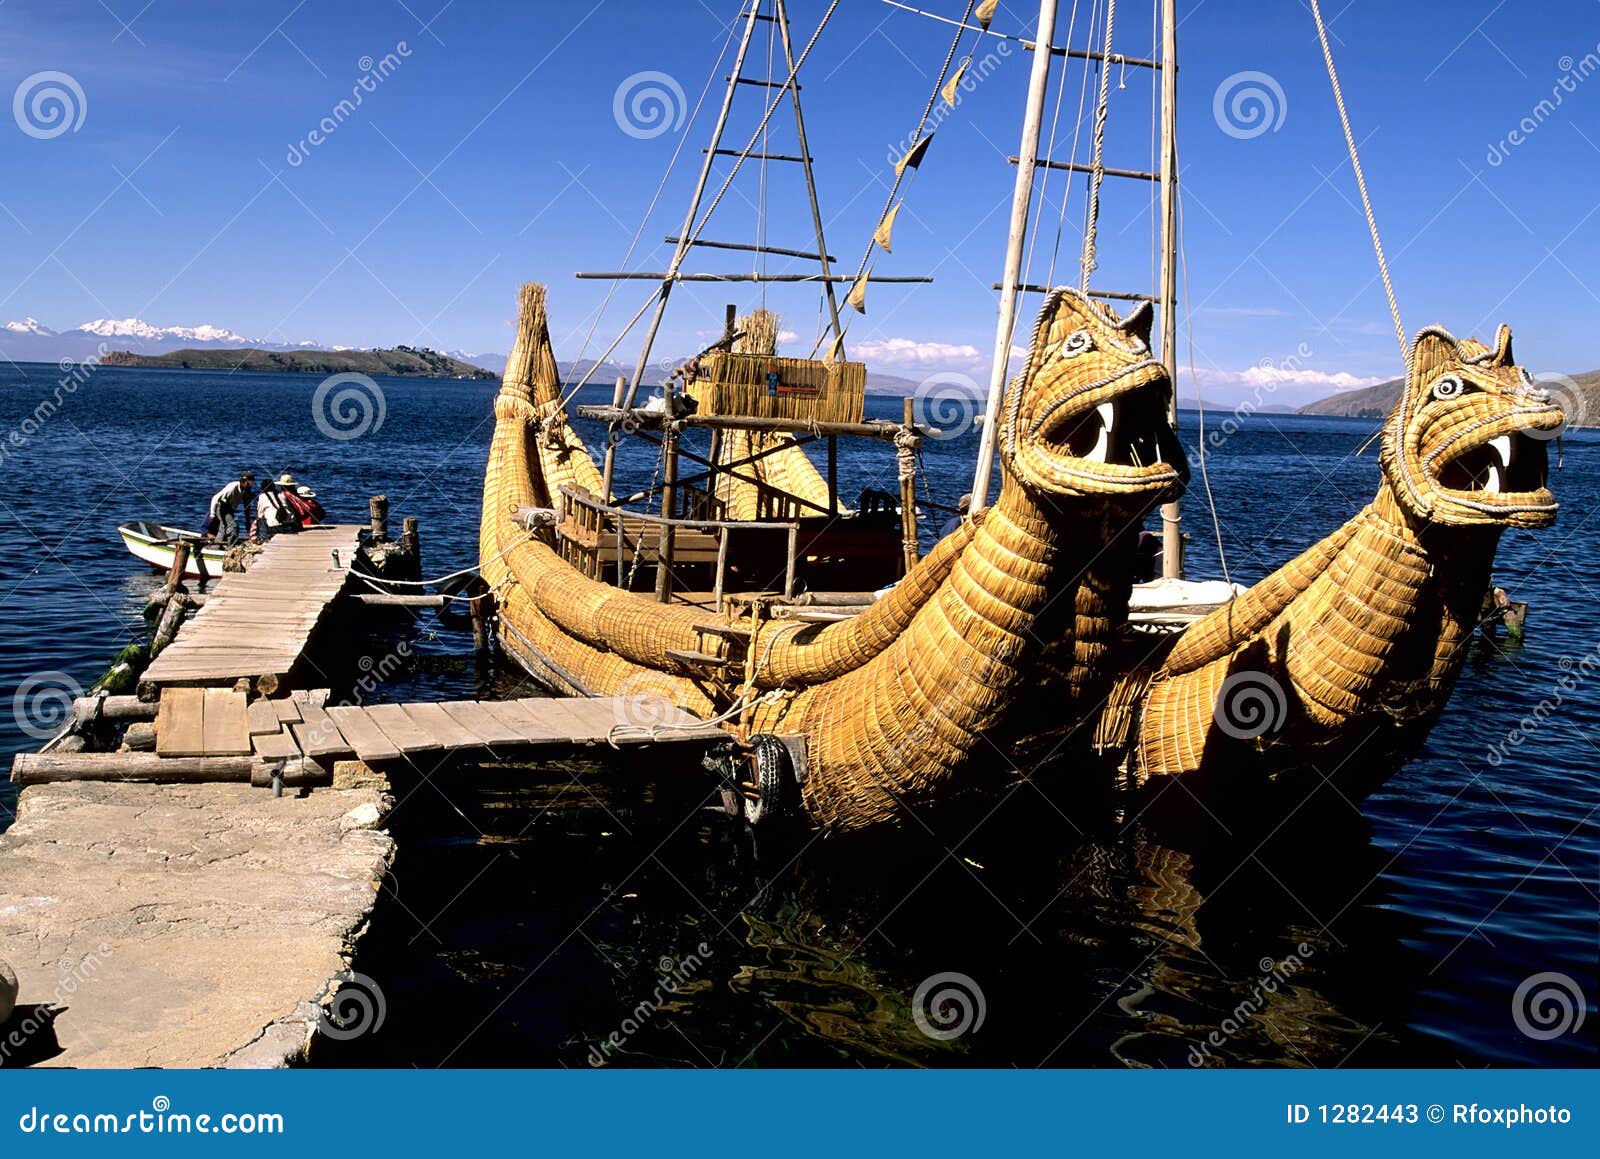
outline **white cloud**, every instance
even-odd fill
[[[851,355],[859,359],[890,365],[924,367],[969,362],[982,358],[978,348],[969,344],[953,344],[937,342],[921,342],[903,338],[891,338],[857,342],[846,347]]]
[[[1356,389],[1377,385],[1390,379],[1382,376],[1360,376],[1345,372],[1331,372],[1303,369],[1290,369],[1268,364],[1237,370],[1216,367],[1196,368],[1192,376],[1184,368],[1180,368],[1180,380],[1195,381],[1204,386],[1239,385],[1275,390],[1280,387],[1299,387],[1338,390]]]
[[[1332,373],[1302,369],[1292,370],[1269,365],[1252,367],[1240,374],[1239,381],[1252,386],[1277,386],[1281,385],[1329,387],[1339,390],[1363,388],[1377,385],[1389,380],[1383,377],[1359,376],[1344,372]]]

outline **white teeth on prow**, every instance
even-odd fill
[[[1490,465],[1488,473],[1488,478],[1484,490],[1487,494],[1498,494],[1501,490],[1501,485],[1500,468],[1494,465]]]
[[[1096,444],[1086,457],[1088,461],[1106,463],[1108,459],[1110,431],[1103,426],[1099,433]]]
[[[1488,445],[1495,450],[1499,457],[1501,466],[1509,468],[1512,455],[1512,447],[1511,436],[1507,434],[1491,440]]]
[[[1114,430],[1116,421],[1116,404],[1110,400],[1099,405],[1096,409],[1102,421],[1104,429],[1108,431]]]

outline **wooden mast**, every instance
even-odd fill
[[[654,313],[645,337],[639,360],[624,405],[632,406],[645,373],[656,336],[662,322],[668,299],[679,269],[690,249],[700,206],[729,116],[738,82],[760,13],[761,0],[754,0],[746,16],[746,24],[714,130],[683,225],[679,232],[676,251],[668,271],[663,275]]]
[[[1178,421],[1177,398],[1177,258],[1178,169],[1176,143],[1177,64],[1175,0],[1162,0],[1160,179],[1161,201],[1161,256],[1159,298],[1162,318],[1161,356],[1173,386],[1168,415],[1176,431]],[[1180,503],[1175,500],[1161,507],[1163,578],[1182,579],[1184,574],[1184,545]]]
[[[812,162],[799,95],[798,83],[789,86],[795,116],[799,153],[806,184],[817,244],[817,252],[831,325],[836,342],[842,341],[842,331],[824,232],[824,227],[816,190]],[[775,0],[775,17],[782,42],[788,73],[795,74],[796,66],[784,0]]]
[[[1058,0],[1041,0],[1013,199],[994,354],[974,478],[970,511],[974,513],[987,507],[990,478],[995,449],[1000,405],[1006,382],[1015,317],[1044,107],[1047,94]]]

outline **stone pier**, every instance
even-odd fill
[[[392,839],[378,828],[390,803],[381,785],[316,790],[303,797],[232,784],[168,785],[73,782],[28,787],[21,795],[16,822],[0,838],[0,958],[14,967],[20,986],[17,1009],[0,1030],[2,1065],[90,1067],[276,1067],[303,1059],[318,1024],[323,1002],[339,984],[395,852]]]

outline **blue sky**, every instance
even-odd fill
[[[505,351],[517,284],[548,282],[559,356],[576,357],[608,286],[571,278],[575,269],[616,270],[676,148],[684,150],[629,267],[660,270],[681,218],[721,85],[684,127],[646,138],[618,127],[617,90],[638,72],[666,72],[693,107],[722,48],[738,2],[613,0],[513,4],[434,0],[189,3],[176,0],[6,0],[0,7],[0,93],[17,95],[38,72],[65,72],[83,92],[81,125],[45,138],[0,119],[0,321],[31,315],[58,329],[99,317],[135,315],[158,325],[209,323],[275,340]],[[1594,323],[1600,300],[1600,78],[1572,79],[1600,61],[1600,5],[1591,0],[1543,0],[1535,10],[1498,0],[1327,0],[1337,56],[1409,332],[1431,322],[1485,336],[1503,319],[1517,329],[1521,359],[1538,373],[1600,367]],[[1236,397],[1268,382],[1289,403],[1397,373],[1400,363],[1308,9],[1284,0],[1182,2],[1180,91],[1189,313],[1195,364],[1209,395]],[[934,274],[933,287],[874,286],[850,333],[854,354],[909,378],[947,369],[979,370],[993,342],[994,306],[1029,55],[991,39],[992,72],[945,121],[913,185],[880,274]],[[831,252],[853,270],[882,209],[891,151],[914,125],[951,37],[950,28],[875,0],[844,0],[801,78]],[[1107,181],[1097,287],[1149,289],[1152,222],[1144,184]],[[1114,72],[1107,163],[1141,169],[1150,165],[1150,74]],[[757,289],[684,285],[677,293],[657,350],[679,355],[720,325],[721,303],[760,304]],[[1075,281],[1084,189],[1074,183],[1057,243],[1062,177],[1053,176],[1031,275]],[[1230,78],[1254,71],[1271,77],[1274,128],[1254,136],[1220,127],[1214,97]],[[795,167],[772,163],[767,172],[768,242],[806,249],[814,242]],[[750,166],[703,237],[754,241],[761,174]],[[399,63],[326,138],[291,165],[290,153],[386,53]],[[816,292],[789,288],[767,296],[805,348],[819,325]],[[1151,7],[1122,0],[1115,47],[1131,56],[1151,55]],[[587,351],[598,354],[645,299],[646,283],[620,285]],[[1071,150],[1083,74],[1074,62],[1057,122],[1057,157]],[[742,87],[730,138],[742,146],[759,115],[760,89]],[[1026,35],[1038,9],[1007,0],[994,28]],[[792,0],[795,36],[803,44],[826,4]],[[750,269],[748,256],[698,252],[688,269]],[[772,152],[795,151],[786,108],[773,121]],[[918,7],[959,16],[962,0],[919,0]],[[1089,0],[1083,0],[1072,43],[1087,46]],[[766,74],[765,35],[744,71]]]

